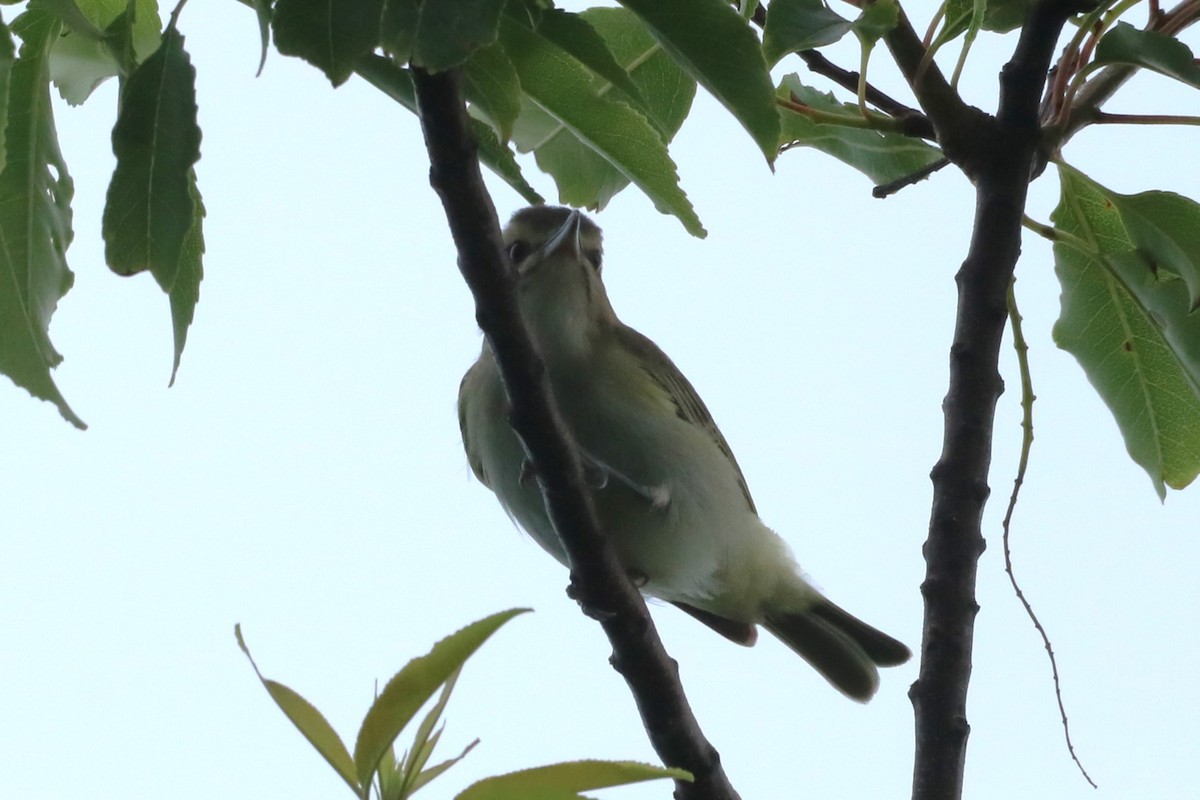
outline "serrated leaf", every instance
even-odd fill
[[[276,47],[282,54],[300,57],[322,70],[335,88],[345,82],[352,72],[357,61],[371,52],[379,44],[383,0],[356,0],[350,3],[343,0],[277,0],[272,20],[272,28]]]
[[[729,110],[759,146],[770,165],[776,157],[780,129],[773,96],[773,86],[758,38],[734,8],[724,0],[621,0],[621,4],[638,15],[655,37],[671,54],[677,63]]]
[[[50,369],[63,360],[49,340],[48,327],[59,300],[70,288],[74,280],[64,254],[73,236],[71,204],[73,185],[58,146],[49,93],[49,52],[62,27],[54,15],[34,7],[16,19],[12,27],[24,41],[9,78],[7,116],[5,122],[5,161],[0,176],[0,343],[0,371],[37,398],[54,403],[64,418],[82,430],[87,425],[73,412],[50,376]]]
[[[589,75],[573,57],[536,33],[505,17],[501,24],[501,37],[519,75],[526,98],[568,132],[585,148],[594,152],[642,190],[661,212],[675,215],[692,235],[703,236],[703,228],[686,196],[679,186],[676,169],[659,134],[651,124],[634,109],[593,91]],[[563,192],[565,174],[551,171]],[[539,160],[541,167],[552,169],[557,165]]]
[[[829,9],[823,0],[773,0],[768,7],[763,38],[763,49],[767,63],[772,66],[785,56],[791,53],[820,47],[835,43],[851,30],[852,23]]]
[[[438,72],[464,63],[473,52],[496,41],[498,23],[506,0],[422,0],[417,35],[413,47],[412,62],[432,72]]]
[[[491,127],[478,120],[470,119],[470,129],[479,147],[479,161],[490,169],[531,204],[543,204],[545,200],[525,179],[511,149],[499,141]],[[357,74],[404,107],[415,114],[416,110],[415,94],[409,73],[385,57],[370,55],[360,61],[356,67]]]
[[[73,4],[88,24],[87,29],[66,29],[51,49],[50,75],[61,96],[71,105],[81,105],[103,81],[131,69],[130,61],[141,63],[159,48],[161,23],[156,0],[135,0],[131,15],[128,0],[79,0]],[[133,58],[114,52],[127,46],[133,48]],[[103,32],[101,39],[89,32],[99,29]]]
[[[1116,419],[1132,459],[1147,471],[1160,497],[1164,497],[1166,485],[1181,490],[1200,472],[1200,315],[1192,313],[1188,285],[1173,274],[1155,270],[1141,254],[1123,222],[1112,193],[1071,168],[1061,166],[1062,198],[1053,216],[1057,229],[1071,237],[1054,245],[1056,269],[1062,287],[1061,312],[1053,334],[1058,346],[1074,355]],[[1069,243],[1073,240],[1082,242],[1082,249]]]
[[[628,72],[644,100],[643,109],[649,112],[664,140],[669,142],[687,117],[697,85],[671,58],[636,16],[623,8],[591,8],[582,15],[602,37],[615,58]],[[519,124],[523,132],[518,140],[525,149],[535,149],[540,168],[556,176],[561,203],[601,210],[620,191],[629,185],[629,179],[603,158],[585,146],[571,132],[529,101],[524,100]],[[595,75],[591,84],[592,90],[601,95],[620,91],[608,81]]]
[[[520,111],[520,80],[502,45],[497,42],[472,53],[463,70],[465,98],[472,104],[473,110],[484,115],[491,124],[500,140],[506,142],[511,138],[513,125]]]
[[[1184,43],[1173,37],[1159,32],[1140,30],[1125,22],[1120,22],[1102,37],[1096,48],[1094,64],[1122,63],[1131,64],[1158,72],[1200,89],[1200,68],[1191,49]]]
[[[359,730],[353,756],[359,783],[367,786],[380,760],[390,749],[394,740],[429,697],[504,623],[530,609],[513,609],[492,615],[469,625],[437,643],[427,655],[412,660],[388,682],[368,711]]]
[[[588,760],[562,763],[524,770],[481,780],[457,795],[455,800],[512,800],[516,798],[531,800],[577,800],[582,792],[665,778],[690,781],[693,777],[687,771],[634,762],[594,761]]]
[[[651,117],[640,89],[634,82],[623,65],[619,63],[605,40],[589,22],[586,14],[574,14],[552,8],[544,13],[536,27],[538,33],[572,55],[598,78],[606,82],[624,94],[636,108]]]
[[[941,158],[941,151],[921,140],[895,133],[817,122],[803,114],[780,107],[783,131],[782,145],[812,147],[833,156],[866,175],[877,184],[884,184],[914,173]],[[800,102],[820,111],[862,117],[857,105],[840,103],[829,93],[823,93],[804,85],[795,73],[784,77],[778,92],[781,98],[796,97]]]
[[[171,310],[174,342],[174,357],[171,377],[169,385],[173,385],[178,372],[189,329],[194,319],[195,307],[199,300],[199,287],[203,277],[203,256],[205,249],[203,234],[203,220],[206,214],[193,169],[189,175],[189,189],[193,202],[193,221],[183,241],[178,268],[174,283],[169,293],[169,302]]]
[[[235,625],[235,634],[239,647],[247,657],[259,679],[271,697],[292,723],[356,794],[363,796],[355,775],[354,764],[345,745],[324,716],[307,700],[284,684],[265,678],[257,666],[242,636],[240,625]]]
[[[480,741],[476,739],[466,746],[458,756],[446,760],[424,770],[414,779],[410,787],[410,795],[430,782],[461,761]]]
[[[196,120],[195,73],[184,45],[184,38],[172,27],[165,32],[160,49],[135,70],[122,89],[120,113],[111,138],[117,163],[109,188],[103,218],[106,262],[120,275],[131,275],[148,269],[165,292],[172,291],[178,271],[184,239],[193,225],[195,211],[191,186],[192,169],[200,155],[200,130]]]

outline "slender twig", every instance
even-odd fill
[[[1200,125],[1200,116],[1172,115],[1145,115],[1110,113],[1097,111],[1091,120],[1095,124],[1122,124],[1145,125]]]
[[[477,320],[495,354],[511,405],[510,422],[523,443],[541,485],[549,515],[572,565],[570,594],[579,601],[585,612],[599,620],[613,647],[612,664],[629,683],[652,744],[665,764],[691,771],[695,782],[677,782],[675,796],[680,800],[736,800],[737,796],[722,770],[718,754],[702,734],[681,687],[675,662],[666,654],[641,597],[625,573],[599,525],[575,447],[553,401],[543,362],[534,347],[517,308],[514,272],[503,254],[496,212],[484,186],[456,70],[434,74],[415,68],[412,73],[420,119],[431,164],[430,182],[441,198],[459,256],[459,267],[475,298]]]
[[[884,199],[909,186],[921,181],[950,164],[949,159],[943,157],[922,168],[891,182],[875,186],[872,191],[872,196],[877,199]]]
[[[1041,638],[1050,661],[1054,690],[1066,743],[1070,756],[1085,779],[1093,788],[1099,788],[1083,765],[1076,752],[1071,738],[1069,724],[1062,694],[1060,677],[1055,654],[1047,633],[1016,579],[1012,562],[1010,541],[1011,523],[1020,491],[1026,474],[1032,443],[1034,439],[1032,411],[1036,396],[1033,391],[1028,358],[1028,345],[1023,335],[1022,318],[1017,307],[1014,289],[1015,278],[1008,289],[1008,311],[1013,337],[1013,344],[1017,354],[1022,394],[1022,446],[1013,487],[1002,525],[1002,539],[1005,570],[1015,594]]]

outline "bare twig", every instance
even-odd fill
[[[477,319],[496,356],[511,405],[510,422],[524,445],[541,484],[549,515],[569,557],[571,568],[571,595],[579,601],[585,612],[599,620],[613,646],[612,663],[630,685],[652,744],[665,764],[691,771],[695,782],[676,782],[675,797],[681,800],[738,800],[724,773],[717,752],[703,735],[682,691],[675,662],[666,654],[640,595],[627,577],[597,520],[576,450],[553,401],[543,362],[534,348],[516,305],[514,273],[503,254],[496,212],[484,186],[455,70],[433,75],[416,68],[412,72],[418,110],[431,163],[431,183],[442,201],[459,256],[459,267],[475,298]]]
[[[1013,335],[1013,345],[1017,353],[1022,391],[1022,426],[1023,432],[1021,452],[1013,487],[1002,525],[1003,532],[1002,539],[1005,570],[1015,594],[1040,636],[1050,661],[1055,695],[1060,714],[1065,739],[1069,754],[1084,778],[1093,788],[1099,788],[1082,764],[1076,752],[1071,737],[1068,719],[1063,699],[1056,657],[1048,635],[1017,581],[1013,568],[1010,544],[1011,522],[1026,473],[1033,439],[1032,407],[1036,397],[1033,391],[1028,359],[1028,345],[1023,335],[1022,318],[1016,304],[1014,288],[1015,278],[1008,289],[1008,312]]]

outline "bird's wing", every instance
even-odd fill
[[[662,350],[651,340],[628,326],[618,325],[616,329],[618,337],[624,345],[634,352],[640,365],[655,382],[668,394],[679,418],[703,430],[726,457],[733,467],[741,490],[751,512],[757,512],[744,476],[728,444],[699,395],[687,379]]]
[[[469,416],[467,387],[469,382],[482,380],[483,356],[468,369],[460,383],[457,402],[459,425],[464,447],[470,467],[479,481],[490,489],[490,484],[485,474],[481,454],[473,450],[470,438],[468,434],[468,420]],[[477,390],[474,394],[477,399],[480,393]]]

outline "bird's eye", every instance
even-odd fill
[[[531,250],[529,243],[523,240],[516,240],[508,245],[507,249],[507,253],[512,264],[517,265],[521,263],[530,254]]]
[[[584,251],[584,255],[588,262],[596,272],[600,272],[602,265],[602,252],[598,249],[588,249]]]

